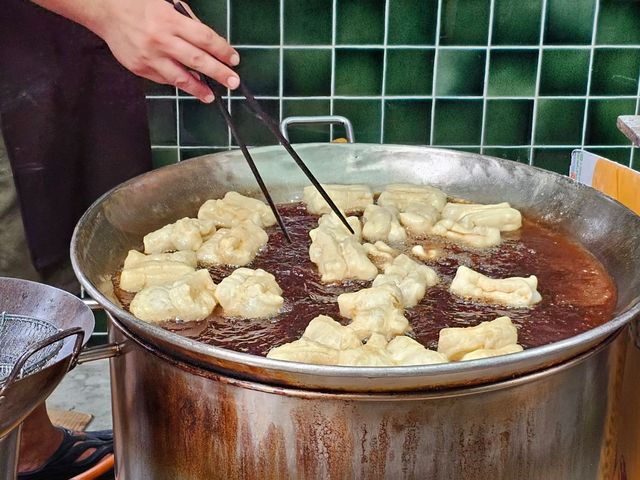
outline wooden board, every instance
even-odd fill
[[[617,125],[620,131],[626,135],[634,144],[636,146],[640,146],[640,115],[624,115],[618,117],[617,121]]]
[[[92,420],[93,419],[93,415],[77,411],[70,411],[54,409],[48,409],[48,413],[51,420],[54,425],[66,428],[73,431],[84,431]]]

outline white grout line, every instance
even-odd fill
[[[180,148],[183,150],[206,149],[227,149],[228,145],[185,145]],[[484,145],[485,149],[530,149],[530,144],[524,145]],[[630,145],[626,144],[627,145],[586,145],[585,149],[631,149]],[[580,145],[535,145],[535,148],[540,149],[561,149],[580,148]],[[466,144],[464,145],[433,145],[434,147],[455,149],[458,148],[480,148],[480,144]],[[172,145],[152,145],[152,149],[163,150],[161,149],[172,150],[177,149],[177,147]],[[238,147],[232,146],[233,149]]]
[[[434,134],[436,101],[437,68],[438,62],[441,26],[442,4],[443,0],[438,0],[436,16],[437,14],[435,38],[435,47],[432,80],[432,93],[431,98],[432,98],[430,123],[429,144],[434,145]]]
[[[595,9],[592,30],[591,47],[589,55],[589,63],[587,84],[587,88],[586,92],[587,96],[591,93],[591,87],[593,67],[595,47],[596,42],[597,26],[599,14],[599,7],[600,1],[595,1]],[[584,104],[583,123],[581,141],[581,148],[584,148],[588,123],[588,116],[590,103],[588,97]]]
[[[178,162],[181,161],[180,148],[181,144],[180,125],[180,121],[181,117],[180,112],[180,104],[178,94],[175,98],[176,120],[176,136],[177,158]]]
[[[281,47],[285,49],[378,49],[386,48],[384,44],[354,44],[326,45],[322,44],[314,45],[310,44],[300,45],[289,44]],[[488,45],[441,45],[388,45],[387,48],[392,49],[431,50],[441,49],[442,50],[471,50],[486,49]],[[493,50],[530,50],[534,51],[539,49],[539,45],[493,45],[489,48]],[[584,45],[544,45],[545,49],[556,50],[564,50],[568,49],[577,50],[586,50],[591,49],[591,45],[588,44]],[[640,47],[640,44],[627,44],[623,45],[597,45],[597,49],[636,49]],[[280,49],[281,45],[274,44],[270,45],[260,45],[246,44],[244,45],[236,45],[235,48],[258,49]]]
[[[334,115],[335,84],[336,64],[336,48],[335,50],[337,31],[337,0],[333,0],[332,5],[332,18],[331,47],[331,77],[330,100],[330,115]],[[334,126],[330,124],[329,131],[329,141],[332,141],[334,136]]]
[[[388,48],[387,50],[388,37],[390,0],[385,0],[384,23],[384,36],[383,41],[384,45],[383,56],[382,81],[381,88],[381,95],[380,134],[380,143],[384,143],[385,113],[385,102],[386,84],[387,62]]]
[[[539,95],[541,72],[542,67],[543,45],[545,28],[547,4],[547,0],[543,0],[542,5],[539,42],[538,49],[538,59],[534,95],[533,101],[534,101],[533,107],[531,129],[529,160],[529,164],[533,166],[534,154],[535,136],[536,132],[537,114],[539,99]]]
[[[284,57],[284,47],[283,49],[284,41],[284,0],[280,0],[279,9],[280,48],[279,49],[279,119],[279,123],[282,122],[283,116],[284,77],[283,69]]]
[[[483,92],[482,118],[481,121],[480,153],[484,153],[484,148],[486,125],[486,116],[488,97],[489,74],[490,60],[490,54],[492,42],[492,36],[495,5],[495,0],[490,0],[490,6],[488,28],[488,36],[486,52],[484,77]]]
[[[419,100],[434,99],[433,95],[364,95],[360,96],[354,95],[332,95],[327,96],[284,96],[284,100],[328,100],[332,99],[349,100]],[[618,100],[631,99],[636,100],[639,95],[583,95],[569,96],[566,95],[562,96],[543,96],[539,98],[554,100]],[[538,97],[532,96],[487,96],[487,100],[534,100]],[[434,98],[448,100],[480,100],[486,97],[477,95],[473,96],[461,96],[441,95]],[[175,100],[176,96],[155,96],[151,95],[146,97],[147,100]],[[259,100],[278,100],[280,96],[255,96]],[[178,100],[185,101],[196,101],[194,97],[180,96]],[[242,99],[245,97],[237,96],[229,97],[234,100]],[[230,98],[226,96],[222,98]]]
[[[231,40],[231,0],[227,0],[226,18],[227,34],[227,38]],[[231,131],[229,127],[227,127],[227,148],[231,148],[232,144],[232,136]],[[231,113],[231,97],[227,89],[227,110]]]

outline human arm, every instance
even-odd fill
[[[84,26],[102,38],[108,45],[117,60],[133,73],[159,83],[174,85],[208,103],[213,100],[213,94],[205,84],[189,72],[187,68],[203,73],[225,86],[234,89],[239,85],[239,76],[228,67],[239,64],[239,56],[226,40],[201,22],[181,16],[168,2],[160,0],[32,0],[37,4]]]

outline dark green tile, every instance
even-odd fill
[[[490,156],[505,159],[516,161],[522,163],[529,163],[530,148],[484,148],[484,154]]]
[[[388,44],[393,45],[434,45],[437,19],[437,0],[387,0],[390,2],[389,7]]]
[[[525,145],[530,143],[533,109],[533,100],[487,100],[485,120],[485,135],[484,144],[489,145]]]
[[[97,311],[93,311],[95,323],[94,331],[103,333],[109,331],[107,330],[108,320],[107,315],[105,311],[101,310]]]
[[[201,21],[209,26],[221,36],[226,37],[227,35],[227,2],[221,1],[199,0],[191,0],[189,4],[191,8]]]
[[[151,144],[154,145],[175,145],[177,141],[176,128],[176,102],[172,99],[151,99],[146,102],[147,105]]]
[[[434,126],[434,137],[432,140],[432,145],[469,145],[480,144],[483,104],[482,100],[437,100],[435,105]]]
[[[190,146],[215,146],[228,144],[228,131],[223,118],[216,107],[193,100],[180,100],[180,127],[181,145]]]
[[[145,95],[150,96],[175,96],[176,92],[176,88],[170,85],[159,84],[145,79],[143,83],[144,83],[144,87]]]
[[[277,96],[279,93],[279,50],[275,49],[256,49],[238,48],[241,59],[241,63],[236,69],[239,75],[255,95]]]
[[[285,0],[284,7],[284,44],[305,45],[311,44],[316,45],[327,45],[331,44],[332,34],[332,0],[306,0],[302,2],[298,0]]]
[[[154,169],[162,167],[168,165],[174,164],[178,162],[178,152],[177,148],[153,148],[152,151],[152,164]]]
[[[280,0],[243,0],[232,2],[231,6],[230,19],[231,28],[230,35],[231,43],[235,45],[276,45],[280,43]]]
[[[543,50],[539,94],[543,96],[580,95],[586,94],[589,71],[589,59],[590,55],[588,50],[554,49],[554,50]]]
[[[572,148],[567,149],[561,148],[535,148],[533,154],[533,162],[534,166],[559,173],[564,175],[568,175],[571,161],[571,156]]]
[[[191,148],[187,149],[180,149],[180,157],[182,161],[205,155],[222,152],[228,151],[228,148]]]
[[[591,95],[636,95],[638,87],[638,74],[640,70],[640,49],[596,49],[594,53],[591,88]]]
[[[440,45],[486,45],[488,37],[488,32],[490,0],[443,0],[442,5],[440,40]]]
[[[594,148],[586,146],[585,149],[586,150],[602,157],[621,164],[629,167],[631,152],[631,148]]]
[[[598,45],[607,44],[640,44],[640,3],[636,0],[605,0],[600,3],[596,41]]]
[[[284,96],[328,96],[331,92],[331,50],[318,50],[302,49],[300,50],[287,50],[284,52],[283,77],[283,88]]]
[[[540,26],[542,6],[542,0],[536,0],[517,1],[509,0],[495,0],[493,29],[492,36],[492,45],[538,45],[540,37]]]
[[[361,143],[380,143],[380,128],[381,102],[376,100],[334,100],[334,114],[347,117],[353,123],[355,140]]]
[[[283,100],[283,118],[294,116],[309,116],[328,115],[331,113],[329,100]],[[325,142],[330,140],[330,125],[296,125],[289,128],[289,138],[292,143]],[[338,127],[334,127],[334,132],[337,137],[346,135]]]
[[[481,150],[481,148],[479,147],[464,147],[462,148],[452,148],[452,150],[453,150],[470,153],[479,154]]]
[[[587,115],[587,128],[585,144],[590,145],[626,145],[630,143],[626,136],[620,132],[616,125],[618,115],[634,115],[636,101],[633,99],[617,99],[615,100],[590,100]]]
[[[385,112],[384,143],[429,145],[430,141],[431,100],[394,100],[385,102]]]
[[[552,0],[547,2],[546,22],[544,40],[544,44],[550,45],[561,44],[578,45],[591,44],[595,6],[596,0]]]
[[[399,50],[388,50],[387,55],[386,95],[431,95],[432,91],[434,56],[434,50]]]
[[[311,143],[320,142],[325,143],[331,141],[331,129],[329,125],[300,125],[291,130],[290,137],[290,141],[292,144]],[[337,138],[344,137],[344,135],[336,131],[335,137]]]
[[[246,106],[246,102],[242,100],[232,100],[231,113],[235,124],[242,137],[242,140],[248,145],[253,146],[274,144],[278,142],[264,124],[258,120],[255,116]],[[260,100],[261,107],[273,118],[277,120],[279,117],[279,100]],[[209,144],[212,145],[222,145],[220,144]],[[235,140],[232,144],[236,145]]]
[[[336,49],[335,91],[336,95],[381,95],[383,54],[382,50],[376,49]]]
[[[309,116],[330,115],[330,101],[328,100],[309,99],[293,100],[285,99],[283,102],[283,118],[294,116]]]
[[[85,346],[88,348],[91,347],[105,345],[108,343],[108,338],[109,337],[105,336],[92,335],[88,341]],[[94,333],[98,333],[97,331]]]
[[[486,50],[440,50],[438,58],[438,64],[436,82],[436,94],[440,96],[451,96],[458,95],[477,96],[482,95],[485,69],[485,62]]]
[[[384,34],[384,2],[379,0],[346,0],[348,1],[337,1],[336,43],[340,45],[361,44],[379,45],[383,44]]]
[[[535,140],[535,145],[576,145],[581,143],[584,112],[585,104],[585,100],[570,100],[544,99],[539,99],[537,114]]]
[[[535,87],[538,55],[538,51],[524,50],[492,50],[490,56],[490,60],[488,94],[491,96],[533,96],[535,93]]]

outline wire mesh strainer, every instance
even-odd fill
[[[23,377],[45,366],[62,348],[63,340],[58,339],[44,346],[37,345],[62,331],[59,328],[47,321],[27,316],[11,314],[2,311],[0,315],[0,387],[4,383],[20,359],[27,351],[32,351],[31,355],[27,358],[15,379]],[[40,347],[36,352],[33,347]]]

